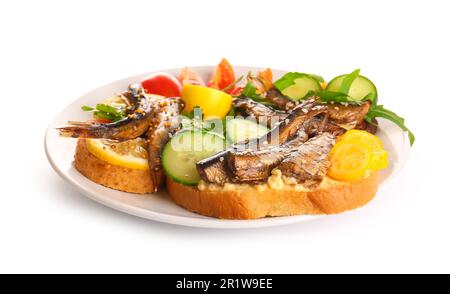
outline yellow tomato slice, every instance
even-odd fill
[[[357,141],[363,143],[367,145],[373,149],[381,149],[383,148],[382,141],[376,136],[368,132],[360,130],[355,130],[354,129],[347,131],[340,139],[340,141]]]
[[[363,178],[369,168],[372,158],[372,151],[370,147],[364,144],[358,142],[340,141],[332,149],[330,153],[330,167],[328,171],[328,174],[335,179],[347,181],[354,181]]]
[[[374,171],[386,168],[388,167],[388,153],[386,150],[380,149],[376,149],[372,150],[372,152],[373,155],[372,158],[369,168],[369,169]]]
[[[199,107],[202,109],[203,113],[205,119],[217,117],[224,118],[231,108],[232,100],[232,96],[222,91],[207,87],[199,86],[197,85],[185,84],[182,89],[181,97],[185,103],[184,112],[191,112],[195,107]]]

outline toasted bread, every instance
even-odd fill
[[[232,184],[223,188],[203,189],[178,183],[168,177],[166,183],[171,198],[179,205],[189,210],[203,215],[226,219],[254,219],[269,216],[283,216],[307,214],[333,214],[357,208],[366,204],[373,198],[377,190],[379,179],[377,172],[357,182],[345,182],[337,181],[326,177],[319,186],[311,190],[307,189],[275,189],[267,185],[257,186]]]
[[[79,139],[77,145],[74,164],[76,169],[82,174],[94,182],[110,188],[127,192],[142,194],[147,193],[152,193],[154,190],[154,186],[148,170],[141,170],[128,168],[111,164],[93,155],[88,149],[85,139]],[[165,176],[161,173],[157,173],[158,183],[163,181],[162,177]]]

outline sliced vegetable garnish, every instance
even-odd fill
[[[195,185],[201,180],[196,168],[196,163],[201,160],[222,151],[225,147],[225,140],[220,136],[211,133],[207,133],[199,131],[191,131],[187,132],[180,132],[175,136],[166,144],[162,153],[162,165],[165,173],[176,181],[186,185]]]
[[[339,138],[339,141],[330,152],[330,167],[329,172],[330,176],[340,180],[346,180],[350,181],[354,180],[358,180],[366,176],[368,172],[375,171],[386,168],[389,164],[387,151],[383,149],[383,145],[380,139],[374,135],[368,132],[360,130],[349,130],[344,135]]]
[[[343,93],[348,95],[350,88],[355,80],[359,75],[360,71],[360,69],[358,69],[349,74],[344,77],[340,86],[339,92]]]
[[[227,92],[230,90],[233,90],[238,83],[242,80],[244,76],[242,74],[237,80],[223,89],[222,90],[222,91]]]
[[[370,147],[359,142],[341,141],[334,146],[330,152],[330,167],[327,174],[336,179],[346,181],[354,181],[359,180],[364,177],[366,173],[369,169],[372,158],[372,151]]]
[[[233,118],[235,119],[228,120],[226,126],[226,135],[227,139],[233,143],[243,142],[250,139],[258,138],[268,133],[269,129],[263,125],[249,119],[239,118]]]
[[[128,168],[142,170],[148,170],[149,168],[148,161],[147,144],[145,139],[141,138],[120,142],[98,139],[87,139],[86,142],[88,150],[98,158],[103,160],[111,164]]]
[[[380,149],[374,149],[372,155],[372,159],[370,164],[369,167],[370,170],[378,170],[382,169],[387,168],[389,163],[388,158],[388,153],[386,150]]]
[[[405,123],[405,119],[401,117],[392,111],[385,109],[383,105],[377,105],[373,104],[365,118],[366,122],[372,123],[373,118],[379,117],[387,119],[391,121],[408,133],[410,144],[413,145],[415,141],[415,137],[413,133],[406,127]]]
[[[319,81],[316,77],[305,73],[291,72],[286,74],[282,77],[274,82],[274,86],[284,95],[294,100],[300,100],[310,96],[313,94],[323,91]]]
[[[205,86],[205,83],[199,74],[198,74],[193,70],[188,67],[184,67],[180,72],[178,79],[181,84],[181,85],[190,84]]]
[[[184,85],[182,90],[181,97],[185,103],[184,112],[188,113],[192,111],[195,107],[200,107],[203,112],[204,119],[217,118],[224,118],[226,114],[230,111],[231,107],[232,100],[232,96],[222,91],[216,89],[194,85],[187,84]]]
[[[373,149],[382,149],[383,147],[382,141],[376,136],[368,132],[361,130],[357,130],[353,129],[348,131],[343,135],[341,136],[339,141],[357,141],[363,143],[367,145]]]
[[[315,74],[307,74],[310,76],[314,78],[320,83],[324,83],[325,81],[323,77],[319,75]]]
[[[208,86],[217,89],[222,90],[229,86],[230,85],[235,82],[235,76],[234,71],[230,63],[224,58],[223,58],[216,68],[211,79],[208,84]],[[234,89],[228,89],[227,91],[228,93],[232,91]]]
[[[329,82],[324,93],[322,93],[321,97],[324,96],[325,101],[332,101],[332,97],[347,102],[359,102],[368,100],[376,104],[377,98],[377,90],[374,84],[367,78],[363,76],[359,75],[360,70],[358,69],[349,74],[343,75],[336,77]]]

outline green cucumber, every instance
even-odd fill
[[[304,73],[293,72],[289,72],[276,81],[274,82],[274,86],[284,95],[294,100],[300,100],[305,98],[312,93],[316,93],[322,91],[322,89],[319,80],[316,76]]]
[[[353,81],[348,89],[347,95],[355,101],[359,101],[368,100],[376,103],[377,97],[377,90],[375,85],[367,78],[363,76],[358,75]],[[348,75],[346,73],[345,75],[341,75],[331,80],[326,87],[326,91],[333,92],[340,92],[342,91],[341,87],[344,80]]]
[[[241,142],[252,139],[258,138],[264,135],[270,131],[265,125],[259,124],[253,120],[241,118],[235,118],[227,121],[226,126],[226,136],[229,142],[230,140],[232,144],[236,143]]]
[[[193,131],[189,131],[181,132],[174,136],[165,146],[162,153],[162,166],[166,174],[176,181],[186,185],[195,185],[201,180],[196,168],[196,163],[203,159],[211,156],[225,149],[225,139],[222,137],[216,134],[195,130]]]

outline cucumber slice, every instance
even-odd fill
[[[306,98],[310,92],[320,92],[322,89],[319,81],[317,77],[308,74],[295,72],[291,72],[286,74],[274,83],[274,86],[284,95],[294,100],[300,100]]]
[[[215,134],[194,130],[196,131],[190,131],[180,132],[169,141],[164,148],[162,154],[162,166],[166,174],[176,181],[186,185],[195,185],[199,182],[200,178],[196,168],[196,163],[203,159],[211,156],[225,149],[225,142],[224,138]]]
[[[349,97],[356,101],[369,100],[373,102],[377,100],[377,90],[375,85],[367,78],[363,76],[359,75],[353,82],[350,87],[348,93],[347,93]],[[341,85],[347,74],[336,77],[329,82],[326,88],[326,91],[335,92],[340,92]]]
[[[226,136],[229,142],[230,140],[232,144],[240,142],[251,139],[258,138],[264,135],[269,132],[269,129],[263,125],[258,123],[253,120],[241,118],[233,118],[235,119],[228,120],[226,124]]]

